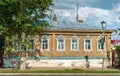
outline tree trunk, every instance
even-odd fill
[[[27,60],[26,55],[26,47],[27,47],[25,42],[25,38],[26,38],[24,31],[21,36],[23,37],[21,37],[22,39],[21,43],[22,41],[22,47],[21,52],[22,50],[21,54],[20,65],[20,70],[26,70],[26,58]]]
[[[26,57],[21,57],[20,69],[21,70],[26,70]]]

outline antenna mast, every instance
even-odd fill
[[[77,6],[76,17],[76,21],[78,21],[78,6],[79,4],[77,2]]]

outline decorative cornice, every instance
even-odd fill
[[[96,30],[98,29],[94,30],[54,30],[56,29],[52,30],[49,29],[44,31],[45,32],[60,32],[58,33],[62,32],[73,33],[102,33],[104,31],[102,30]],[[105,33],[111,33],[115,31],[115,30],[110,29],[112,30],[108,29],[110,30],[105,30]]]

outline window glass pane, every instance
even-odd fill
[[[101,45],[101,49],[105,48],[104,47],[102,43]]]
[[[88,45],[88,49],[92,48],[91,47],[89,43]]]
[[[91,41],[87,39],[85,41],[85,50],[90,50],[91,48]]]
[[[60,49],[60,42],[58,45],[58,49]]]
[[[62,41],[60,38],[59,43],[63,43],[63,39]]]
[[[48,49],[48,40],[47,39],[43,39],[43,44],[42,49]]]
[[[64,45],[62,38],[61,40],[60,38],[58,42],[59,44],[59,49],[63,49]]]
[[[103,48],[103,44],[100,43],[100,40],[98,40],[98,50],[102,50]]]
[[[75,39],[72,39],[71,44],[72,50],[77,50],[78,46],[76,45],[78,45],[76,37]]]
[[[61,47],[61,49],[64,49],[64,44],[62,42]]]
[[[101,44],[98,44],[98,48],[99,50],[101,46],[99,45]]]
[[[44,51],[49,51],[49,36],[48,35],[44,35],[43,37],[42,35],[41,42],[41,50]]]
[[[75,45],[75,49],[77,49],[77,42]]]
[[[30,42],[29,49],[34,49],[34,39],[31,39]]]
[[[58,44],[57,42],[58,47],[57,45],[58,50],[64,50],[65,46],[64,45],[64,39],[60,37],[58,39]]]
[[[72,44],[72,50],[74,48],[74,44]]]
[[[88,46],[89,45],[85,44],[85,49],[88,49]]]
[[[89,43],[90,43],[90,40],[87,40],[84,42]]]

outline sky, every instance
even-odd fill
[[[115,29],[120,28],[120,18],[119,20],[120,14],[120,0],[53,0],[53,5],[49,7],[52,9],[52,14],[56,14],[58,20],[63,21],[75,21],[76,19],[77,4],[78,2],[78,16],[79,14],[78,19],[80,20],[84,20],[84,24],[85,23],[89,25],[93,25],[96,26],[101,27],[101,22],[104,21],[107,23],[106,26],[107,29]],[[117,39],[118,38],[120,39],[119,37],[116,36],[115,38]]]

